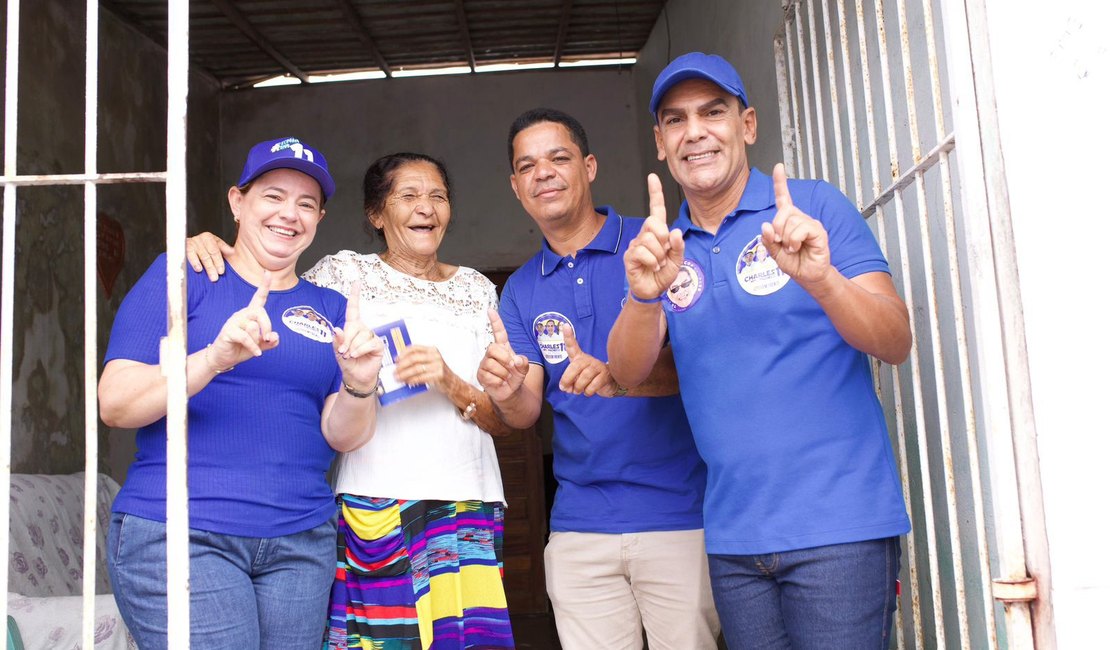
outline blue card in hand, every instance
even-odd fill
[[[410,386],[397,380],[394,374],[395,358],[411,344],[408,330],[403,320],[399,320],[373,328],[374,332],[383,339],[386,349],[379,377],[383,392],[379,395],[379,401],[382,407],[428,390],[425,384]]]

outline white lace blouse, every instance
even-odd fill
[[[505,503],[504,493],[492,436],[462,418],[458,410],[444,394],[430,390],[380,408],[374,435],[363,447],[339,456],[335,492],[370,497],[456,501],[479,500],[489,503]],[[471,268],[460,267],[451,279],[436,282],[415,278],[389,267],[377,254],[362,255],[346,250],[323,258],[302,277],[315,284],[334,289],[348,296],[353,280],[361,279],[361,316],[372,327],[404,319],[413,345],[436,346],[448,367],[458,376],[480,390],[475,372],[493,336],[486,310],[498,307],[495,287],[487,278]]]

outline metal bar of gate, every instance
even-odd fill
[[[806,134],[812,134],[813,130],[811,122],[811,112],[809,94],[809,87],[807,69],[805,64],[806,56],[802,26],[799,14],[795,11],[795,32],[798,44],[798,52],[799,86],[801,90],[803,115]],[[813,138],[806,136],[806,150],[808,162],[808,177],[813,178],[817,177],[816,159],[813,144]]]
[[[98,464],[98,446],[99,434],[97,404],[97,311],[96,307],[97,185],[88,180],[84,184],[84,348],[85,456],[82,585],[82,648],[94,647],[96,555]],[[85,138],[84,167],[86,175],[94,175],[97,169],[98,69],[99,0],[86,0],[85,100]]]
[[[187,314],[185,260],[186,216],[186,129],[188,82],[189,0],[170,0],[168,11],[168,58],[166,220],[167,270],[166,282],[169,313],[168,331],[162,350],[162,367],[167,376],[167,552],[168,629],[170,650],[188,649],[190,640],[189,577],[189,516],[187,478],[187,447],[186,326]]]
[[[13,356],[15,224],[16,216],[16,186],[5,182],[3,197],[3,227],[2,256],[0,260],[0,417],[5,418],[0,427],[0,522],[10,522],[10,500]],[[3,174],[7,177],[16,175],[16,142],[17,132],[20,0],[8,0],[6,23],[4,146]],[[0,558],[9,558],[9,540],[7,534],[0,536]],[[0,612],[8,612],[7,588],[0,590]],[[8,583],[8,562],[4,562],[0,572],[0,579],[6,587]]]
[[[855,0],[856,23],[860,48],[860,62],[869,150],[870,171],[872,183],[872,195],[879,199],[881,185],[877,133],[870,63],[868,50],[863,0]],[[902,370],[894,365],[891,370],[895,408],[896,436],[899,448],[902,486],[908,514],[914,521],[914,512],[909,483],[909,458],[906,445],[905,416],[901,385]],[[910,592],[911,614],[916,648],[923,648],[924,634],[920,597],[920,579],[916,561],[917,553],[915,537],[912,533],[906,536]],[[886,254],[885,214],[880,206],[877,212],[881,243]],[[899,648],[906,647],[901,626],[897,630]]]
[[[830,23],[829,8],[827,0],[823,0],[822,7],[822,16],[825,45],[826,60],[833,131],[833,141],[835,146],[837,183],[842,192],[847,193],[847,181],[844,158],[838,87],[838,78],[836,70],[835,54]],[[831,182],[831,178],[825,178]]]
[[[824,110],[820,79],[820,66],[818,60],[816,29],[816,22],[814,16],[814,2],[806,2],[808,19],[809,50],[811,59],[813,87],[815,121],[817,126],[819,160],[821,165],[815,177],[828,178],[829,174],[828,152],[824,122]]]
[[[929,213],[925,194],[924,167],[917,172],[920,245],[924,269],[924,278],[928,312],[929,331],[933,353],[934,381],[936,388],[939,434],[941,446],[951,558],[956,599],[957,619],[960,635],[960,647],[966,650],[970,648],[970,640],[960,528],[960,519],[956,497],[955,476],[952,449],[952,434],[948,416],[948,400],[944,374],[945,362],[941,337],[937,296],[929,226]],[[897,7],[906,101],[909,118],[909,130],[915,165],[920,161],[920,135],[917,118],[916,91],[909,41],[909,29],[906,16],[905,0],[897,0]],[[940,575],[934,579],[940,583]]]
[[[994,605],[990,590],[991,578],[983,492],[978,439],[978,419],[975,412],[972,385],[970,355],[964,311],[960,308],[964,303],[959,264],[951,263],[948,267],[948,280],[952,293],[953,315],[956,349],[968,459],[976,547],[978,551],[977,568],[981,587],[981,605],[983,609],[985,633],[989,650],[998,649],[997,632],[995,626]],[[924,1],[922,5],[931,90],[933,102],[935,136],[939,141],[946,130],[936,34],[931,1]],[[948,151],[941,151],[939,162],[944,210],[945,251],[949,260],[958,260],[952,179]]]
[[[790,177],[796,176],[796,166],[795,161],[797,153],[795,130],[790,119],[790,112],[793,101],[779,101],[779,112],[782,142],[783,146],[783,161],[786,173]],[[776,35],[773,42],[775,52],[776,72],[776,82],[780,98],[791,97],[790,74],[786,64],[787,57],[786,50],[788,39],[785,34],[785,30],[780,30]]]
[[[910,357],[910,367],[916,424],[918,457],[923,471],[918,472],[921,484],[923,512],[933,611],[933,627],[938,647],[945,647],[944,617],[935,526],[935,515],[931,498],[932,494],[928,446],[924,436],[926,429],[923,410],[923,395],[920,373],[920,353],[919,338],[915,330]],[[893,98],[886,32],[885,14],[881,0],[875,4],[874,12],[885,113],[890,150],[891,175],[897,177],[899,168],[897,134],[894,121]],[[893,198],[895,206],[900,253],[902,260],[903,297],[912,316],[915,310],[904,225],[906,221],[902,190],[896,190]],[[919,599],[919,591],[911,595],[915,600]],[[923,640],[916,647],[923,647]]]

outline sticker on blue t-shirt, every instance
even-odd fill
[[[736,274],[739,284],[747,293],[759,296],[768,295],[777,291],[789,282],[790,277],[781,270],[764,245],[761,236],[757,234],[741,251],[736,263]]]
[[[675,279],[664,294],[667,306],[672,312],[680,313],[689,309],[700,299],[705,287],[705,279],[703,271],[700,266],[694,260],[684,259],[678,271]]]
[[[533,323],[533,332],[542,355],[548,363],[555,364],[560,363],[568,358],[562,332],[564,326],[570,326],[570,320],[559,312],[545,312],[536,317]]]
[[[286,309],[282,315],[282,322],[291,330],[313,340],[326,343],[333,342],[333,325],[327,318],[310,306],[301,305]]]

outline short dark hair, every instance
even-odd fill
[[[392,190],[396,171],[405,165],[418,162],[425,162],[433,165],[440,175],[445,187],[449,202],[451,198],[451,182],[445,165],[439,160],[426,154],[407,152],[398,152],[383,156],[372,162],[365,172],[363,183],[364,213],[367,218],[364,226],[368,234],[383,236],[383,230],[372,226],[369,220],[370,215],[381,212],[384,208],[387,197]]]
[[[514,165],[514,139],[520,132],[536,124],[547,122],[559,124],[565,127],[580,150],[583,157],[590,155],[586,132],[580,122],[565,112],[555,109],[541,107],[531,109],[523,113],[515,119],[510,128],[508,138],[508,152],[510,168],[515,170]]]

